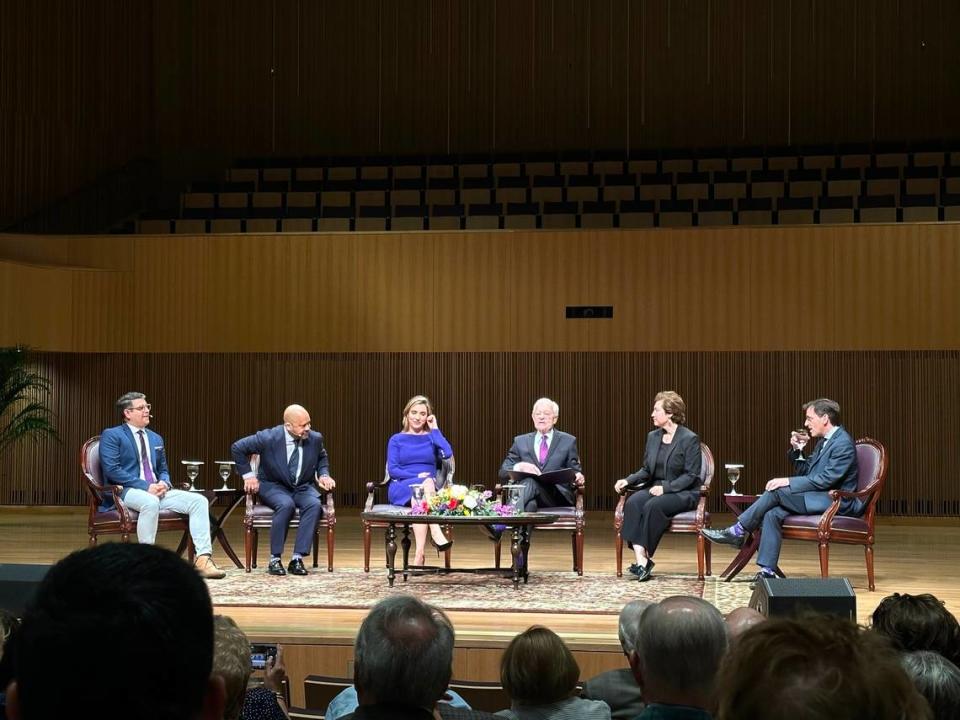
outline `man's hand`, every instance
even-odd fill
[[[148,492],[153,495],[157,496],[159,498],[163,498],[167,490],[167,486],[161,482],[153,483],[148,486]]]
[[[626,488],[629,484],[626,479],[620,479],[615,482],[614,488],[615,492],[620,493]]]
[[[662,486],[654,485],[649,490],[650,495],[656,497],[662,496],[664,491]]]
[[[266,666],[264,670],[264,677],[263,686],[274,692],[283,692],[283,688],[282,684],[287,675],[283,659],[283,646],[278,644],[276,658],[268,658]]]
[[[335,488],[336,484],[333,478],[327,475],[317,477],[317,482],[320,488],[325,491],[329,491]]]
[[[541,473],[540,469],[532,463],[524,461],[522,461],[515,464],[513,468],[514,471],[530,473],[536,475],[540,475]]]
[[[253,493],[257,493],[259,490],[259,480],[255,477],[248,477],[244,479],[244,492],[249,494]]]
[[[585,477],[584,476],[581,472],[577,472],[575,476],[575,484],[578,485],[583,485],[585,481]]]
[[[769,480],[765,487],[765,491],[772,491],[776,490],[780,488],[789,486],[789,478],[776,478]]]

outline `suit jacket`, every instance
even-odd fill
[[[577,472],[582,472],[575,436],[555,429],[554,435],[544,464],[539,462],[539,454],[535,448],[536,431],[516,436],[500,469],[499,475],[502,480],[508,479],[508,474],[517,462],[529,462],[539,467],[542,472],[548,472],[570,468]],[[573,484],[559,484],[555,486],[571,505],[575,502],[575,490]]]
[[[123,487],[120,497],[124,497],[130,488],[134,488],[146,491],[149,485],[140,477],[140,449],[137,441],[126,424],[122,424],[104,430],[100,436],[99,455],[102,476],[105,482]],[[162,436],[145,427],[145,439],[152,469],[157,480],[171,485]],[[106,497],[101,509],[106,510],[113,506],[112,498]]]
[[[697,498],[702,484],[702,456],[699,437],[686,426],[680,425],[676,430],[665,463],[665,475],[663,486],[665,493],[685,494],[691,498]],[[661,428],[650,432],[647,437],[643,465],[639,470],[625,478],[629,485],[643,487],[652,483],[655,465],[665,431]]]
[[[588,699],[601,700],[607,703],[610,707],[613,720],[632,720],[643,711],[644,707],[642,692],[630,668],[621,668],[601,673],[584,682],[581,696]]]
[[[286,449],[286,432],[283,424],[237,440],[231,447],[231,454],[241,477],[251,472],[250,455],[258,454],[260,458],[257,476],[260,481],[273,482],[293,490],[294,486],[289,477]],[[313,484],[315,477],[329,475],[329,462],[322,435],[318,432],[310,431],[308,437],[301,443],[302,461],[297,485],[308,483]]]
[[[791,449],[787,455],[793,462],[797,474],[789,478],[789,489],[795,493],[805,493],[804,499],[808,512],[815,513],[825,511],[831,503],[828,492],[831,488],[851,492],[856,492],[858,481],[858,469],[855,442],[843,426],[839,426],[827,443],[822,437],[808,458],[803,458],[801,451]],[[857,515],[862,514],[864,506],[861,499],[846,499],[841,502],[840,513],[844,515]]]

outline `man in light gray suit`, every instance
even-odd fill
[[[548,398],[540,398],[534,403],[532,416],[536,431],[516,436],[501,467],[499,475],[502,481],[508,479],[510,471],[530,473],[522,482],[521,503],[526,512],[535,512],[540,507],[573,506],[575,501],[575,487],[584,481],[575,436],[553,429],[559,417],[559,405]],[[571,483],[550,484],[537,481],[537,475],[570,468],[575,471],[575,480]]]
[[[644,708],[642,693],[631,668],[627,667],[604,672],[584,682],[581,696],[588,699],[605,701],[610,707],[613,720],[631,720],[641,713]],[[620,611],[618,634],[624,654],[629,658],[631,652],[636,649],[636,639],[642,614],[653,604],[648,600],[639,599],[630,602]]]

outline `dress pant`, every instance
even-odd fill
[[[538,508],[549,507],[562,507],[571,505],[555,485],[538,482],[534,477],[527,477],[520,483],[521,503],[525,512],[536,512]]]
[[[631,544],[645,548],[649,557],[653,555],[663,535],[669,526],[673,516],[693,508],[696,500],[691,501],[687,494],[665,493],[659,496],[652,496],[648,487],[634,492],[627,500],[624,507],[623,525],[621,529],[621,536]]]
[[[259,494],[262,502],[274,511],[270,533],[270,551],[272,556],[281,556],[291,520],[296,509],[300,509],[300,519],[294,545],[294,552],[306,558],[310,553],[317,525],[322,513],[322,503],[317,486],[312,482],[304,482],[293,488],[279,483],[260,479]]]
[[[162,499],[146,491],[130,487],[124,494],[122,502],[139,513],[137,528],[138,542],[148,544],[154,544],[156,538],[159,514],[162,509],[189,515],[189,530],[198,556],[211,554],[212,550],[209,517],[209,503],[203,495],[181,490],[171,489],[166,492]]]
[[[762,567],[776,568],[782,543],[782,525],[786,516],[793,514],[809,514],[806,496],[817,496],[810,499],[820,501],[822,496],[827,498],[827,492],[794,493],[788,486],[765,492],[746,510],[739,516],[738,520],[744,529],[751,532],[762,526],[761,539],[756,563]],[[822,505],[822,502],[816,502],[815,505]]]

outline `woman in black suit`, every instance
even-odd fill
[[[650,432],[647,437],[643,466],[637,472],[615,482],[615,491],[621,493],[627,486],[640,488],[625,503],[621,535],[632,546],[636,556],[636,562],[628,568],[641,582],[650,579],[654,565],[652,557],[663,534],[669,526],[671,518],[679,513],[693,509],[698,501],[701,482],[701,452],[699,437],[685,426],[685,402],[676,392],[664,391],[656,395],[651,418],[656,429]]]

